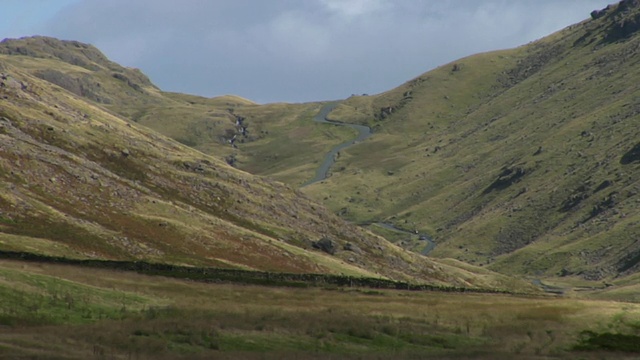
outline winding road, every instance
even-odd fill
[[[436,245],[432,237],[427,234],[421,233],[417,234],[413,232],[399,228],[390,223],[376,222],[372,224],[374,224],[387,229],[398,232],[404,233],[412,237],[417,236],[422,241],[426,242],[426,246],[420,251],[420,254],[426,255],[434,249]]]
[[[325,104],[313,119],[316,122],[349,127],[357,131],[358,135],[353,139],[340,144],[331,149],[325,156],[323,161],[316,171],[315,177],[303,184],[302,187],[307,186],[326,179],[327,178],[331,167],[335,164],[338,153],[348,147],[365,140],[371,136],[372,132],[370,127],[362,125],[345,123],[344,122],[328,120],[327,115],[340,104],[339,100]],[[419,253],[426,255],[434,249],[436,244],[428,234],[419,234],[399,228],[390,223],[376,222],[374,224],[393,231],[405,233],[411,236],[417,236],[428,244]]]
[[[332,121],[327,119],[328,114],[338,106],[340,102],[336,101],[327,104],[322,107],[317,115],[312,120],[316,122],[349,127],[359,132],[356,138],[340,144],[331,149],[325,156],[323,161],[316,171],[315,177],[302,185],[302,187],[307,186],[320,181],[325,180],[328,176],[330,168],[334,165],[338,153],[342,150],[357,143],[365,140],[371,136],[372,134],[371,128],[367,126],[354,124],[350,124],[337,121]]]
[[[315,177],[302,185],[304,187],[323,180],[327,178],[331,167],[335,164],[338,153],[342,150],[359,142],[363,141],[373,135],[370,127],[362,125],[352,124],[327,119],[328,114],[340,104],[339,100],[325,104],[313,119],[316,122],[349,127],[357,131],[358,135],[353,139],[340,144],[331,149],[325,156],[323,161],[316,171]],[[428,244],[419,252],[423,255],[427,255],[435,248],[436,244],[431,236],[421,233],[420,234],[399,228],[390,223],[376,222],[374,224],[389,230],[404,233],[412,237],[417,235],[422,240]],[[544,284],[538,278],[531,282],[541,288],[546,292],[563,295],[564,289]]]
[[[534,285],[539,287],[545,292],[558,295],[564,295],[566,289],[565,289],[561,287],[548,285],[543,283],[540,279],[534,279],[530,282]]]

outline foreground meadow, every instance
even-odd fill
[[[295,288],[203,283],[117,271],[3,260],[0,265],[0,358],[76,359],[93,358],[117,359],[230,358],[266,359],[297,358],[356,358],[373,359],[396,358],[482,359],[511,358],[633,358],[638,356],[640,337],[640,305],[620,302],[488,294],[462,294],[435,292],[417,292],[348,288]]]

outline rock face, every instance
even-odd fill
[[[123,67],[111,61],[94,46],[74,41],[67,41],[41,36],[36,36],[17,39],[5,39],[0,42],[0,54],[25,56],[42,59],[49,61],[57,60],[74,66],[81,67],[90,71],[77,71],[71,72],[57,70],[53,68],[34,69],[33,74],[39,78],[59,86],[77,95],[102,104],[111,105],[118,103],[119,96],[114,96],[114,92],[125,95],[129,100],[135,92],[144,93],[146,89],[155,88],[148,77],[136,69]]]
[[[82,67],[88,70],[93,71],[106,70],[113,73],[114,77],[144,86],[153,86],[148,77],[136,69],[126,68],[119,65],[111,61],[99,50],[93,46],[76,41],[68,41],[42,36],[31,37],[18,39],[5,39],[0,42],[0,54],[29,56],[34,58],[49,59],[54,58],[69,64]],[[53,79],[64,84],[76,86],[78,84],[71,84],[77,80],[66,78],[69,74],[62,74],[56,71],[49,71],[41,78]]]
[[[326,237],[323,238],[311,244],[315,248],[325,252],[331,255],[335,254],[337,250],[337,246],[336,243],[332,240]]]
[[[607,27],[603,41],[607,43],[615,42],[629,38],[632,35],[640,30],[640,16],[636,11],[640,6],[640,1],[636,0],[622,0],[616,5],[609,5],[601,10],[594,10],[590,15],[593,20],[597,20],[603,18],[610,19],[611,23]]]
[[[590,13],[592,19],[596,20],[605,16],[609,14],[615,15],[619,13],[622,13],[629,10],[629,9],[636,8],[640,6],[640,1],[636,0],[622,0],[616,5],[609,5],[604,8],[600,10],[595,10]]]

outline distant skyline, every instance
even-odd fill
[[[0,15],[0,38],[42,35],[94,44],[112,60],[124,66],[140,68],[160,89],[211,97],[232,93],[259,102],[303,102],[346,98],[352,94],[376,94],[390,89],[433,68],[476,53],[520,46],[586,19],[592,10],[603,8],[612,1],[589,0],[307,0],[3,0]]]

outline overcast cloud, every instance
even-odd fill
[[[34,33],[87,42],[95,45],[113,60],[127,66],[141,68],[161,89],[209,96],[235,94],[260,102],[298,102],[344,98],[354,93],[378,93],[394,87],[435,67],[474,53],[517,46],[544,36],[571,24],[588,18],[591,10],[604,8],[609,1],[594,0],[304,0],[79,0],[63,9],[49,21],[34,28]]]

